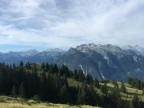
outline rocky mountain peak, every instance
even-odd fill
[[[64,52],[64,50],[57,48],[50,48],[45,51],[47,52]]]
[[[136,54],[144,56],[144,48],[137,45],[133,46],[128,45],[128,46],[121,47],[125,50],[131,50],[135,52]]]

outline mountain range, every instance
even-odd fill
[[[43,62],[47,62],[52,63],[56,62],[56,60],[57,60],[66,52],[61,49],[56,48],[54,49],[48,49],[44,51],[40,52],[34,49],[25,51],[17,52],[9,51],[11,52],[5,53],[0,53],[0,62],[4,62],[8,64],[14,64],[12,63],[18,64],[21,62],[19,61],[34,63],[39,63],[39,64]]]
[[[106,79],[113,80],[119,80],[117,81],[123,80],[123,81],[127,80],[128,76],[136,77],[140,79],[144,80],[144,48],[142,48],[138,46],[127,46],[121,47],[114,45],[109,44],[103,45],[87,44],[83,44],[75,48],[71,48],[67,51],[65,51],[61,49],[56,48],[54,49],[50,49],[40,52],[36,50],[31,50],[19,52],[13,52],[11,51],[7,53],[0,53],[0,62],[4,62],[10,64],[14,63],[18,64],[21,60],[24,62],[38,63],[47,62],[52,63],[56,63],[60,65],[67,65],[71,70],[80,69],[86,74],[90,73],[92,76],[97,78],[100,80]]]

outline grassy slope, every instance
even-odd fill
[[[134,89],[136,88],[131,88],[131,86],[129,84],[125,83],[126,89],[127,89],[127,93],[123,93],[121,92],[122,99],[130,101],[128,100],[132,100],[133,97],[135,93],[138,94],[139,98],[142,99],[143,103],[144,101],[144,95],[142,93],[144,92],[142,90]],[[82,84],[82,83],[77,81],[73,79],[68,78],[68,82],[70,86],[77,86]],[[111,90],[114,86],[112,83],[108,83],[107,85],[109,88],[109,93]],[[99,90],[101,89],[97,89],[96,87],[96,90],[99,95],[103,95],[103,93]],[[41,74],[42,71],[40,65],[37,65],[38,69]],[[119,81],[118,83],[119,87],[121,87],[121,83]],[[100,85],[103,85],[103,83],[100,83]],[[30,71],[32,70],[28,70],[26,71]]]
[[[128,100],[132,100],[133,96],[136,94],[138,94],[139,98],[142,99],[143,103],[144,101],[144,95],[142,93],[144,92],[141,90],[139,90],[135,88],[131,88],[131,86],[129,84],[125,83],[125,86],[127,90],[127,93],[123,93],[121,92],[122,99],[130,101]],[[110,90],[115,86],[111,83],[106,84],[108,85],[109,89]],[[119,82],[118,81],[119,89],[121,87],[121,83]]]
[[[99,107],[95,107],[86,105],[76,106],[77,105],[72,106],[64,104],[58,104],[48,103],[47,101],[47,103],[35,101],[33,100],[24,100],[19,98],[15,98],[4,96],[0,96],[0,108],[97,108]]]
[[[125,83],[125,86],[127,90],[127,93],[123,93],[121,92],[122,99],[125,100],[129,100],[127,101],[132,100],[133,97],[135,93],[138,94],[139,98],[142,99],[143,103],[144,101],[144,94],[141,94],[144,92],[141,90],[139,90],[135,88],[131,88],[131,86],[129,84]],[[78,86],[78,84],[81,85],[81,82],[76,81],[72,79],[68,79],[69,85],[72,86]],[[108,89],[109,87],[109,92],[113,89],[114,85],[111,83],[107,83]],[[101,90],[96,88],[97,93],[100,95],[102,95],[102,94]],[[121,87],[121,82],[118,82],[119,88]],[[100,85],[105,85],[102,83],[100,83]]]

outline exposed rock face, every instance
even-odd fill
[[[138,55],[135,51],[131,50],[123,49],[117,46],[109,44],[105,45],[85,44],[78,46],[75,48],[71,48],[64,54],[62,58],[60,58],[60,62],[66,65],[72,69],[73,71],[75,68],[78,69],[82,68],[82,70],[86,73],[91,73],[93,76],[98,78],[99,79],[109,79],[122,80],[126,80],[128,76],[133,76],[137,77],[141,79],[144,79],[144,57],[140,55]]]

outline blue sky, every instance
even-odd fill
[[[114,44],[123,46],[126,45],[138,45],[144,47],[144,0],[0,0],[0,52],[6,52],[11,50],[15,51],[31,49],[36,49],[41,50],[51,48],[58,48],[67,49],[71,47],[74,47],[80,44],[88,43],[103,44]]]

